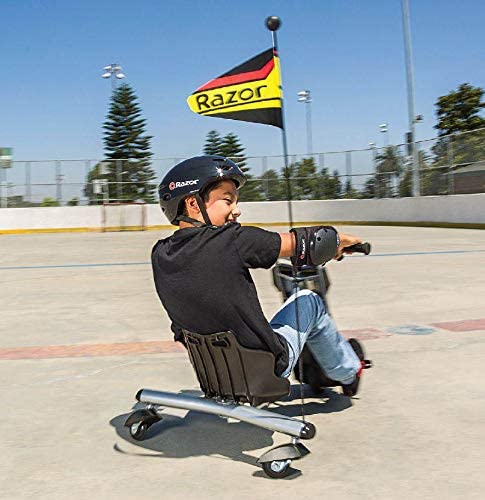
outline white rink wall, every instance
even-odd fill
[[[319,223],[330,222],[335,223],[408,224],[464,225],[485,226],[485,193],[480,194],[391,199],[299,201],[292,202],[294,223]],[[123,228],[128,229],[146,228],[168,226],[168,222],[162,214],[158,205],[144,205],[110,206],[103,210],[101,206],[10,208],[0,209],[0,233],[46,232],[53,231],[82,231]],[[247,202],[240,204],[242,215],[239,222],[257,224],[282,225],[288,222],[288,202]]]
[[[326,221],[343,222],[417,222],[458,223],[479,224],[485,223],[485,194],[442,196],[434,196],[415,198],[348,200],[292,201],[294,222],[322,222]],[[286,222],[288,218],[287,202],[251,202],[241,204],[242,215],[241,222]]]

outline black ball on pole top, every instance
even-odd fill
[[[275,16],[270,16],[266,18],[266,26],[270,31],[274,31],[278,30],[281,24],[281,21],[279,17]]]

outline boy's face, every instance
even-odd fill
[[[205,204],[208,215],[213,225],[221,226],[228,222],[235,222],[241,213],[238,206],[238,195],[235,183],[232,181],[228,180],[222,182],[215,188],[210,191],[208,200]]]

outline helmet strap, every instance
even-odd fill
[[[195,198],[198,204],[200,210],[202,214],[204,220],[207,225],[211,226],[212,224],[205,207],[205,205],[199,193],[197,193],[199,192],[195,193]]]
[[[205,225],[207,225],[196,219],[194,219],[190,217],[182,215],[178,215],[176,219],[177,222],[183,221],[193,225],[193,226],[197,227],[201,227]]]

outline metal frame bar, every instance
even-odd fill
[[[313,424],[282,415],[278,415],[268,411],[253,407],[230,402],[226,403],[219,403],[211,399],[147,389],[142,389],[136,394],[136,399],[142,403],[153,404],[168,407],[196,411],[231,418],[273,431],[280,432],[284,434],[303,439],[311,439],[315,433],[315,429]]]

